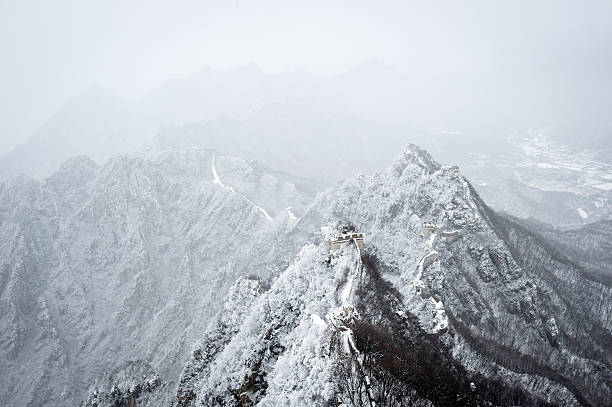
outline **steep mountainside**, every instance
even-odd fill
[[[0,404],[17,406],[34,405],[44,406],[73,405],[84,399],[87,388],[100,378],[100,391],[107,391],[105,373],[123,375],[125,363],[145,363],[164,382],[177,376],[193,343],[203,330],[237,277],[257,270],[258,275],[274,274],[277,268],[283,268],[297,251],[283,250],[284,255],[267,255],[276,249],[275,241],[303,215],[305,203],[313,199],[310,181],[282,174],[230,157],[217,156],[213,151],[193,149],[189,151],[151,150],[136,156],[116,156],[100,167],[88,158],[78,157],[67,162],[53,176],[41,182],[22,177],[0,184]]]
[[[412,146],[386,172],[355,177],[319,195],[289,235],[307,235],[320,226],[339,220],[355,224],[366,235],[365,253],[359,253],[350,245],[328,263],[329,251],[323,243],[304,247],[294,262],[259,299],[247,298],[254,305],[248,310],[227,305],[211,325],[183,371],[177,391],[178,405],[334,405],[339,400],[348,405],[368,405],[368,400],[383,405],[527,404],[580,405],[606,405],[612,397],[610,369],[611,318],[610,287],[586,277],[581,266],[560,255],[539,235],[489,209],[455,167],[440,166],[424,151]],[[238,323],[227,327],[222,323],[228,318]]]
[[[609,286],[612,286],[612,221],[604,221],[594,222],[578,228],[566,230],[561,230],[533,220],[512,219],[517,223],[521,223],[527,228],[545,237],[551,246],[566,257],[571,259],[582,266],[591,279],[596,279]]]
[[[438,165],[426,152],[412,145],[386,170],[370,176],[358,175],[313,196],[323,185],[209,150],[153,148],[131,156],[116,156],[101,167],[85,157],[74,158],[44,182],[21,177],[0,184],[0,375],[2,403],[12,405],[151,405],[292,405],[367,404],[369,400],[389,405],[519,404],[606,405],[611,397],[611,289],[581,258],[559,249],[564,239],[489,210],[456,167]],[[325,240],[336,221],[352,223],[366,236],[363,252],[350,243],[331,258]],[[606,264],[604,242],[597,253],[597,264]],[[570,246],[585,257],[586,240]]]

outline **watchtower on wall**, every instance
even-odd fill
[[[364,246],[363,241],[363,233],[358,232],[355,226],[353,225],[338,224],[335,228],[333,228],[326,233],[326,240],[325,242],[332,255],[339,251],[344,246],[350,244],[354,241],[358,246],[360,251],[363,251]]]

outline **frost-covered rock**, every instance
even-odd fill
[[[141,361],[129,361],[120,366],[115,371],[107,373],[96,381],[90,388],[86,401],[83,403],[83,407],[112,407],[153,406],[163,404],[163,398],[165,394],[164,389],[168,383],[163,383],[156,371],[146,363]],[[165,404],[169,404],[167,400]]]
[[[566,405],[601,405],[610,397],[610,294],[610,288],[585,276],[580,268],[551,248],[541,236],[490,210],[456,168],[438,165],[425,151],[411,145],[387,171],[369,176],[359,175],[318,195],[287,239],[297,235],[313,236],[312,231],[339,220],[356,225],[358,230],[365,233],[366,251],[375,255],[384,266],[383,277],[391,282],[401,300],[396,315],[414,315],[424,335],[433,335],[465,372],[456,377],[457,385],[471,394],[471,382],[479,389],[491,389],[500,386],[499,398],[476,391],[477,396],[501,406],[521,399],[525,403],[543,402]],[[323,328],[320,310],[311,315],[300,310],[307,309],[311,290],[293,292],[290,281],[327,275],[310,269],[322,262],[321,258],[313,258],[313,264],[305,264],[299,259],[273,284],[273,289],[259,300],[260,304],[273,297],[277,309],[253,311],[229,345],[210,366],[216,366],[202,382],[198,398],[205,403],[235,405],[250,403],[265,405],[305,402],[301,384],[309,378],[305,354],[322,363],[334,365],[333,359],[318,359],[299,347],[300,342],[269,342],[264,331],[264,322],[272,318],[275,337],[302,338],[302,326],[313,326],[311,336]],[[333,295],[320,292],[313,304],[338,302],[338,280],[335,276]],[[300,303],[288,315],[284,311],[284,301]],[[310,287],[330,285],[328,279]],[[278,363],[291,360],[289,370]],[[338,385],[322,381],[319,388]],[[324,379],[328,370],[322,369],[318,375]],[[298,269],[312,276],[295,275]],[[511,388],[519,389],[520,395],[513,395]],[[283,377],[282,385],[271,379]]]
[[[54,176],[42,182],[22,177],[0,184],[0,379],[2,402],[15,405],[76,405],[87,397],[86,390],[128,361],[145,360],[164,384],[146,397],[151,406],[172,399],[182,405],[320,405],[352,394],[345,389],[368,378],[370,385],[356,393],[379,398],[395,354],[415,365],[419,386],[405,387],[407,377],[400,375],[387,383],[413,406],[457,403],[457,394],[475,403],[483,400],[502,405],[540,401],[565,405],[605,405],[610,396],[611,287],[562,253],[556,245],[524,224],[495,213],[485,205],[456,167],[442,166],[417,146],[409,146],[388,170],[368,176],[358,175],[321,193],[303,210],[313,191],[300,180],[279,177],[248,162],[218,155],[208,150],[151,149],[132,156],[116,156],[100,167],[83,157],[70,160]],[[339,221],[352,224],[365,234],[365,255],[373,256],[362,279],[346,292],[356,260],[353,253],[344,249],[330,258],[320,228]],[[123,375],[128,387],[114,380],[103,385],[97,394],[130,393],[139,380]],[[365,360],[373,336],[387,347],[378,362]],[[422,381],[429,371],[436,373],[435,388]],[[607,264],[603,245],[596,264]],[[572,250],[581,251],[585,243],[577,241]],[[291,205],[296,207],[294,216],[284,209]]]
[[[280,238],[297,222],[284,210],[270,211],[271,219],[266,218],[254,204],[256,198],[247,194],[268,194],[271,200],[277,189],[259,189],[258,178],[263,175],[272,185],[281,185],[280,207],[294,206],[297,215],[312,191],[293,185],[289,174],[274,182],[274,172],[260,169],[250,178],[239,181],[243,187],[232,192],[215,183],[212,168],[214,152],[201,149],[188,150],[151,149],[134,156],[116,156],[100,167],[84,156],[68,160],[53,176],[42,182],[21,177],[0,184],[0,388],[0,404],[53,406],[78,404],[93,381],[130,360],[145,360],[157,371],[162,381],[176,381],[194,344],[220,307],[227,292],[238,277],[255,273],[265,280],[284,267],[299,249],[287,249]],[[238,172],[231,177],[232,182],[241,178]],[[217,174],[227,184],[222,169]]]
[[[196,397],[186,404],[181,397],[185,392],[183,386],[179,385],[177,397],[180,405],[234,405],[254,403],[267,406],[290,405],[325,405],[333,396],[333,355],[330,351],[331,325],[324,321],[337,305],[336,287],[346,279],[346,264],[341,257],[334,260],[334,267],[327,264],[328,250],[322,245],[318,246],[308,245],[301,250],[295,261],[245,313],[243,308],[226,307],[225,312],[218,315],[206,334],[206,339],[216,334],[219,325],[228,319],[236,322],[231,335],[216,344],[223,344],[208,362],[207,369],[197,372],[195,382],[191,387],[196,390]]]
[[[218,355],[237,332],[245,315],[258,297],[264,291],[260,281],[246,278],[239,278],[226,297],[222,308],[209,326],[206,333],[193,349],[190,359],[183,369],[179,381],[176,397],[177,405],[182,406],[191,404],[197,395],[199,377],[210,375],[210,365],[214,358]]]

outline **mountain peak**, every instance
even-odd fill
[[[433,159],[433,157],[425,150],[410,142],[406,148],[394,161],[390,169],[397,175],[401,175],[410,164],[415,165],[423,169],[428,173],[432,173],[440,169],[441,165]]]

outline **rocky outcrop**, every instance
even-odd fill
[[[161,398],[163,401],[164,389],[168,384],[162,382],[159,376],[154,369],[150,367],[147,363],[139,361],[129,361],[124,363],[112,372],[107,373],[95,382],[90,389],[86,400],[83,404],[83,407],[131,407],[152,405],[160,405]]]
[[[199,388],[198,383],[202,377],[210,376],[210,366],[212,362],[238,332],[242,321],[247,313],[264,289],[260,281],[246,278],[239,278],[226,297],[223,307],[218,313],[209,326],[205,335],[194,348],[189,359],[180,376],[176,394],[176,406],[187,406],[195,402]]]
[[[355,366],[370,380],[372,397],[380,397],[382,383],[413,389],[405,399],[420,405],[449,405],[451,394],[460,394],[465,403],[603,405],[610,399],[611,288],[593,275],[584,262],[571,259],[560,250],[561,238],[551,241],[541,232],[489,209],[456,167],[439,165],[426,151],[411,145],[386,171],[352,178],[317,195],[306,208],[310,189],[285,177],[270,182],[275,173],[236,159],[219,159],[213,172],[214,151],[155,149],[133,156],[116,156],[100,167],[83,157],[70,160],[53,177],[41,182],[22,177],[0,184],[0,367],[1,401],[15,405],[78,405],[93,384],[88,400],[158,405],[171,400],[182,405],[322,405],[344,395],[356,376],[342,367]],[[338,220],[355,225],[365,236],[365,250],[373,261],[347,303],[353,305],[360,318],[353,318],[356,354],[365,356],[373,334],[384,344],[379,361],[351,361],[330,325],[329,314],[341,304],[340,293],[355,262],[354,254],[342,253],[331,259],[319,233],[321,226]],[[148,391],[140,373],[118,373],[126,361],[146,361],[160,381]],[[403,361],[420,364],[413,377],[388,365],[398,351]],[[437,371],[438,390],[421,386],[429,371]],[[263,197],[278,194],[281,204],[267,212]],[[297,202],[294,216],[284,209],[294,193]],[[358,291],[371,285],[375,291]],[[349,380],[340,387],[338,378]],[[584,250],[579,243],[572,250]]]
[[[476,393],[466,390],[466,400],[491,402],[496,405],[520,404],[601,405],[611,398],[610,377],[610,289],[605,285],[584,277],[580,266],[561,256],[539,235],[488,208],[456,168],[439,165],[423,150],[411,145],[387,171],[369,176],[357,176],[318,195],[291,234],[304,234],[327,223],[339,220],[356,225],[358,230],[365,233],[366,249],[382,266],[381,276],[395,291],[392,310],[413,318],[424,335],[435,335],[437,356],[457,366],[453,377],[460,389],[477,388]],[[334,351],[323,345],[330,336],[318,319],[298,311],[298,321],[274,329],[283,333],[280,350],[264,362],[266,378],[250,402],[260,405],[273,405],[277,402],[296,405],[307,396],[323,405],[334,395],[306,396],[300,377],[309,382],[311,363],[301,354],[302,348],[292,340],[307,330],[309,339],[318,331],[313,349],[325,349],[323,354],[308,354],[322,370],[319,376],[327,378]],[[242,399],[232,399],[225,389],[241,390],[240,384],[249,376],[243,369],[251,351],[268,349],[262,333],[245,328],[262,325],[261,312],[252,311],[247,325],[231,340],[250,349],[237,353],[229,349],[212,363],[219,367],[203,379],[198,397],[215,404],[212,394],[226,394],[218,404],[240,405]],[[261,298],[262,303],[278,297],[276,312],[280,312],[285,297],[301,302],[299,309],[308,309],[312,291],[293,291],[281,281],[312,278],[310,268],[320,263],[314,256],[312,264],[304,264],[301,257],[275,283],[276,291]],[[320,293],[316,299],[327,298],[325,307],[313,314],[323,317],[338,301],[335,295],[341,282],[335,281],[330,293]],[[375,296],[366,296],[372,304],[365,303],[362,312],[376,314]],[[436,406],[449,402],[422,395],[417,392],[414,397],[424,397]],[[425,302],[414,283],[417,276],[427,293]],[[395,323],[385,322],[388,335],[401,335],[392,328]],[[437,318],[442,312],[448,319],[448,326],[441,327]],[[319,389],[338,384],[332,377],[331,383],[317,381]],[[296,376],[286,374],[286,361]],[[427,256],[435,245],[436,256]],[[335,268],[334,275],[343,276],[343,272]],[[277,383],[276,374],[284,379]]]
[[[130,360],[145,360],[156,370],[162,382],[177,379],[193,345],[220,307],[227,292],[239,276],[251,274],[255,270],[265,279],[273,275],[299,250],[284,247],[281,236],[297,222],[282,208],[267,219],[253,204],[249,192],[273,195],[274,190],[259,191],[255,180],[263,172],[255,172],[252,179],[241,180],[243,186],[255,181],[254,188],[233,193],[213,182],[212,151],[197,149],[186,151],[153,149],[136,156],[116,156],[100,167],[84,156],[71,159],[46,181],[37,181],[22,177],[0,184],[0,388],[0,404],[49,406],[78,404],[93,381]],[[310,192],[291,186],[290,176],[274,181],[273,172],[264,172],[268,184],[281,186],[283,207],[288,206],[295,200],[295,215],[301,216],[300,208]],[[227,166],[217,172],[222,180]]]

